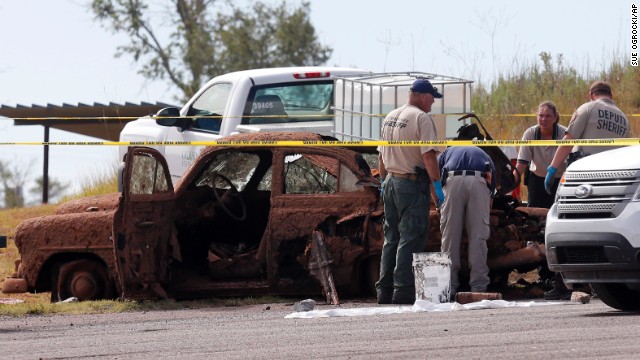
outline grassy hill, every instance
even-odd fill
[[[560,124],[567,125],[573,112],[582,104],[588,101],[588,92],[590,84],[597,80],[606,80],[611,84],[615,103],[627,116],[630,123],[633,137],[640,137],[640,71],[635,67],[630,67],[628,59],[611,55],[615,59],[608,68],[598,71],[579,71],[573,67],[565,65],[561,54],[554,56],[544,52],[539,55],[539,61],[524,65],[513,72],[500,74],[493,84],[486,86],[478,84],[474,87],[472,95],[472,109],[479,116],[494,139],[511,140],[520,140],[525,129],[537,123],[535,116],[512,116],[516,114],[535,114],[539,103],[548,100],[555,102],[561,115]]]

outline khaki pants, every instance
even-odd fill
[[[441,221],[440,226],[442,234],[442,242],[441,251],[450,253],[451,259],[451,290],[453,295],[457,290],[459,285],[458,274],[461,266],[460,259],[460,250],[463,227],[466,229],[469,246],[468,253],[470,269],[470,283],[471,291],[478,292],[486,292],[490,281],[488,276],[489,270],[487,264],[487,248],[486,241],[490,234],[489,220],[490,214],[490,192],[484,177],[469,175],[448,177],[444,188],[445,200],[441,209]]]

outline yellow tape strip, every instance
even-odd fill
[[[202,141],[187,141],[183,142],[169,141],[142,141],[128,142],[124,141],[68,142],[0,142],[0,145],[28,145],[75,146],[79,145],[86,146],[96,145],[121,146],[250,146],[283,146],[287,147],[310,146],[361,146],[365,147],[382,146],[496,146],[572,146],[576,145],[587,146],[607,146],[640,145],[640,138],[626,138],[622,139],[599,139],[553,140],[446,140],[424,141],[320,141]]]
[[[61,120],[70,121],[74,120],[78,121],[95,120],[111,121],[130,120],[135,120],[142,117],[40,117],[4,118],[0,117],[0,120],[38,121],[57,121]],[[336,115],[329,114],[325,115],[315,114],[317,115],[297,115],[293,116],[273,115],[260,115],[259,118],[321,118],[325,119],[329,117],[335,117]],[[181,116],[180,118],[194,119],[197,118],[209,118],[213,119],[226,118],[253,118],[257,117],[256,115],[232,116],[213,115],[211,116]],[[492,117],[536,117],[538,114],[475,114],[479,117],[491,118]],[[366,114],[354,114],[342,115],[345,117],[356,117],[363,116],[380,117],[384,118],[387,114]],[[467,115],[464,113],[448,113],[446,114],[431,114],[434,115]],[[155,119],[174,118],[176,117],[166,117],[148,116],[148,118]],[[640,114],[632,114],[627,117],[640,117]],[[572,114],[561,114],[561,116],[569,117]]]

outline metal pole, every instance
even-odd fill
[[[48,203],[48,191],[49,183],[48,179],[49,155],[49,145],[44,144],[43,167],[43,173],[42,184],[43,188],[42,201],[43,205]],[[50,129],[49,125],[44,125],[44,142],[47,143],[49,142],[49,133]]]

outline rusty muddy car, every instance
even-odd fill
[[[3,292],[18,289],[41,292],[51,291],[52,302],[74,297],[83,300],[118,298],[127,299],[190,299],[208,297],[261,295],[324,295],[329,303],[339,303],[339,296],[370,296],[378,277],[380,256],[383,241],[383,207],[379,194],[379,182],[372,171],[377,165],[376,149],[314,146],[276,146],[276,140],[324,140],[320,135],[308,133],[261,133],[233,135],[223,139],[231,141],[262,141],[261,145],[206,147],[174,188],[164,158],[153,148],[131,147],[125,158],[121,192],[71,201],[58,206],[56,214],[27,220],[17,226],[15,239],[21,258],[16,265],[16,273],[3,284]],[[545,261],[542,229],[546,212],[514,207],[512,201],[494,201],[489,242],[489,263],[495,279],[518,267],[534,268]],[[439,214],[434,207],[431,212],[430,237],[424,251],[440,251]]]

